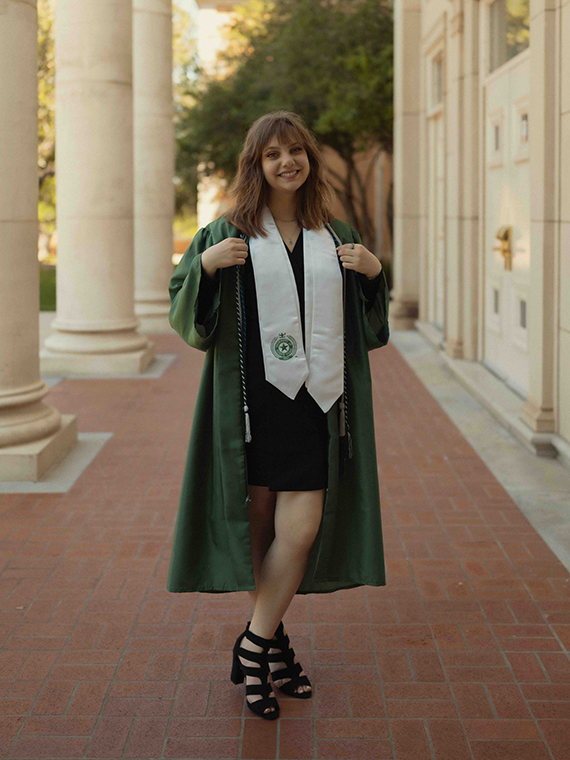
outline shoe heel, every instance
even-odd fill
[[[234,646],[231,676],[231,681],[235,684],[242,683],[247,675],[256,676],[260,681],[260,685],[246,685],[246,704],[253,713],[267,720],[273,720],[279,717],[279,706],[274,695],[270,698],[271,686],[268,682],[269,668],[267,661],[267,653],[272,641],[259,636],[250,631],[249,624],[247,628],[237,639]],[[251,650],[241,647],[241,643],[244,636],[249,640],[262,648],[261,652]],[[260,694],[263,698],[251,702],[247,698],[251,694]],[[242,664],[240,656],[253,663],[257,663],[257,667]],[[265,712],[268,707],[273,707],[273,711]]]
[[[233,656],[232,669],[230,678],[233,684],[241,684],[244,680],[244,675],[242,669],[241,671],[240,662],[236,652],[234,650]]]

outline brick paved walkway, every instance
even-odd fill
[[[285,619],[299,658],[314,684],[315,698],[304,702],[280,696],[282,718],[272,724],[255,717],[244,706],[244,688],[230,683],[231,646],[251,612],[247,592],[228,595],[169,594],[165,589],[170,543],[202,357],[174,335],[153,336],[160,353],[178,353],[178,359],[160,380],[65,380],[47,397],[63,412],[78,413],[80,431],[114,431],[114,436],[68,494],[0,495],[0,532],[3,572],[0,582],[0,755],[9,758],[364,758],[406,760],[567,760],[570,756],[570,660],[564,647],[570,647],[570,581],[565,570],[392,346],[372,352],[377,438],[388,568],[387,588],[364,587],[331,594],[295,597]]]

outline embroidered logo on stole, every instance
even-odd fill
[[[283,332],[282,332],[273,338],[270,345],[273,355],[280,360],[286,360],[290,359],[296,355],[297,347],[297,343],[294,337]]]

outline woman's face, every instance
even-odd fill
[[[310,169],[309,159],[306,151],[301,142],[285,140],[281,142],[274,136],[269,141],[262,154],[262,167],[265,178],[271,189],[278,192],[287,192],[294,193],[307,179]]]

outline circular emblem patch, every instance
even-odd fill
[[[281,360],[287,360],[295,356],[297,348],[296,340],[292,336],[285,333],[279,333],[279,335],[273,338],[271,342],[271,350],[275,357]]]

